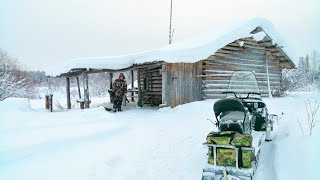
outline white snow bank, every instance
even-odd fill
[[[138,87],[138,83],[136,79],[134,82],[134,88],[137,88]],[[132,87],[132,84],[130,84],[126,87],[129,89],[133,88]]]
[[[317,150],[320,146],[319,140],[320,134],[320,122],[318,121],[313,131],[312,137],[308,135],[308,127],[307,114],[305,108],[305,102],[308,98],[313,106],[316,101],[320,101],[320,96],[313,94],[305,94],[301,95],[297,95],[289,97],[277,99],[265,99],[270,112],[280,115],[283,111],[284,115],[279,120],[279,127],[277,127],[277,132],[275,138],[270,144],[272,147],[268,153],[268,159],[274,161],[270,164],[273,164],[276,176],[276,179],[290,179],[294,180],[311,179],[320,179],[319,173],[317,173],[320,166],[320,155]],[[320,112],[318,112],[317,119],[320,119]],[[298,122],[297,119],[299,119],[301,126],[301,128]],[[301,129],[305,132],[303,136]]]
[[[30,100],[26,98],[8,98],[0,102],[0,112],[18,112],[16,111],[23,112],[28,112],[33,111],[30,104]]]
[[[162,48],[135,54],[119,56],[107,57],[83,58],[70,60],[58,66],[49,68],[46,70],[46,74],[50,76],[57,76],[63,73],[69,72],[71,70],[77,68],[113,69],[121,69],[129,67],[135,64],[140,64],[148,62],[163,61],[170,63],[179,63],[177,62],[193,63],[207,58],[219,49],[232,42],[241,38],[252,37],[257,40],[262,40],[266,33],[269,35],[278,46],[284,46],[283,50],[293,61],[297,59],[294,51],[290,50],[288,46],[283,39],[268,20],[259,18],[255,18],[238,28],[223,35],[213,32],[209,34],[204,38],[202,37],[198,39],[193,38],[189,41],[187,40],[169,45]],[[260,27],[266,32],[262,32],[255,34],[250,34],[256,27]]]
[[[11,113],[1,112],[0,129],[0,179],[18,180],[22,179],[43,180],[66,180],[75,179],[79,180],[106,179],[118,180],[133,179],[151,179],[155,180],[174,179],[192,180],[201,178],[202,169],[207,161],[207,148],[202,145],[205,140],[207,134],[216,128],[208,119],[214,120],[213,105],[216,100],[207,100],[181,105],[175,108],[163,108],[159,110],[145,107],[126,110],[120,113],[109,113],[100,108],[51,113],[47,112],[25,112]],[[279,120],[279,125],[273,141],[265,143],[262,148],[258,169],[255,179],[259,180],[288,179],[292,180],[311,179],[320,179],[318,172],[320,165],[320,155],[317,151],[320,147],[320,124],[316,125],[313,136],[302,135],[297,121],[297,117],[305,123],[304,103],[305,99],[316,99],[320,103],[320,96],[303,94],[303,96],[295,96],[280,98],[264,99],[270,113],[280,114],[285,113]]]

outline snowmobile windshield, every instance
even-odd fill
[[[261,98],[259,87],[255,76],[253,72],[249,71],[237,71],[232,74],[232,75],[229,83],[227,97],[230,96],[235,96],[238,98]]]

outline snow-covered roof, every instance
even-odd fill
[[[170,63],[177,63],[181,62],[188,63],[193,63],[207,58],[218,50],[226,45],[239,39],[252,37],[257,41],[262,40],[266,34],[272,39],[273,43],[281,47],[284,53],[292,60],[296,59],[294,53],[275,29],[272,23],[265,19],[260,18],[256,18],[249,21],[245,24],[223,35],[214,32],[200,38],[195,38],[176,43],[157,49],[134,54],[119,56],[100,57],[72,59],[58,66],[48,68],[45,73],[49,76],[58,76],[74,69],[80,69],[84,68],[91,69],[111,69],[118,70],[130,67],[135,64],[140,64],[157,61],[164,61]],[[250,33],[258,27],[263,28],[263,31],[255,34]]]

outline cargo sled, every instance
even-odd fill
[[[237,71],[232,74],[229,84],[228,91],[223,93],[227,96],[223,99],[216,101],[213,108],[216,120],[216,124],[218,131],[209,133],[204,144],[202,145],[208,146],[208,160],[204,169],[203,168],[202,180],[252,180],[257,169],[261,146],[266,141],[272,140],[270,134],[273,129],[273,123],[277,116],[275,115],[269,115],[266,105],[262,100],[257,81],[253,72],[247,71]]]

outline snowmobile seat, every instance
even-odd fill
[[[226,112],[222,112],[220,116],[220,121],[224,121],[229,120],[236,121],[240,120],[242,121],[245,117],[245,113],[241,111],[228,111]]]
[[[246,118],[246,110],[243,104],[240,99],[234,98],[226,98],[224,99],[218,100],[214,105],[214,110],[216,118],[218,122],[218,125],[221,131],[236,131],[242,134],[244,133],[244,122]]]
[[[214,107],[215,116],[217,117],[218,116],[223,112],[234,111],[239,111],[245,113],[246,111],[244,106],[241,100],[240,100],[236,98],[224,98],[226,99],[221,99],[215,102]]]
[[[229,112],[225,112],[221,113],[220,118],[220,120],[219,127],[221,131],[230,131],[230,130],[238,132],[242,134],[244,133],[243,127],[243,123],[245,118],[245,113],[241,111],[227,111]]]

